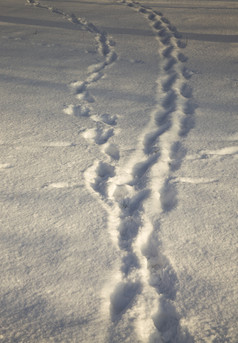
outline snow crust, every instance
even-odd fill
[[[237,319],[238,249],[237,228],[238,190],[237,186],[238,148],[238,102],[237,93],[238,5],[236,1],[189,0],[131,1],[8,0],[0,3],[0,93],[1,124],[0,128],[1,222],[0,233],[0,342],[111,342],[189,343],[193,342],[236,343],[238,339]]]

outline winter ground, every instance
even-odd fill
[[[169,0],[165,1],[81,1],[51,0],[47,1],[1,0],[0,5],[0,107],[1,111],[0,162],[1,187],[0,276],[0,342],[83,342],[181,342],[238,342],[237,255],[237,237],[238,97],[238,1]]]

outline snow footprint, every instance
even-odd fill
[[[114,132],[114,131],[111,127],[110,129],[106,129],[99,123],[97,123],[96,128],[93,128],[88,130],[83,133],[84,138],[96,143],[98,145],[102,145],[108,142],[109,138],[113,136]]]
[[[118,148],[117,145],[112,143],[108,142],[108,145],[107,143],[104,149],[105,154],[107,154],[111,159],[112,160],[119,160],[120,158],[120,153]]]
[[[104,152],[108,155],[113,159],[118,160],[120,156],[119,151],[116,145],[108,142],[110,138],[114,135],[114,130],[113,125],[114,127],[117,123],[117,117],[118,116],[105,113],[106,114],[92,116],[91,118],[95,123],[95,128],[90,129],[84,132],[83,137],[91,141],[96,143],[98,145],[105,145],[104,148]]]
[[[63,110],[65,114],[70,115],[72,115],[78,117],[88,117],[90,113],[90,108],[84,105],[75,105],[71,104],[68,106]]]
[[[127,311],[129,308],[133,306],[133,303],[136,297],[139,293],[140,293],[142,285],[138,282],[123,282],[123,281],[119,283],[114,291],[111,295],[110,300],[110,312],[112,321],[118,321],[125,311]]]
[[[179,49],[183,46],[183,42],[179,40],[181,36],[176,29],[163,14],[141,5],[136,1],[122,0],[126,5],[136,10],[148,19],[159,43],[158,53],[163,64],[157,82],[157,103],[151,114],[151,120],[142,139],[143,144],[137,147],[141,150],[140,157],[133,165],[130,173],[132,180],[126,184],[131,186],[130,196],[122,198],[122,202],[118,202],[119,209],[117,214],[121,220],[117,227],[118,235],[118,245],[121,250],[126,252],[123,261],[121,272],[125,270],[128,273],[121,276],[128,286],[132,280],[141,280],[142,275],[147,275],[141,294],[140,301],[144,307],[143,312],[153,320],[153,324],[145,335],[145,341],[174,341],[180,328],[179,319],[171,300],[176,299],[176,276],[170,264],[161,253],[158,240],[159,234],[159,220],[155,222],[155,218],[164,212],[172,210],[177,205],[177,191],[171,175],[174,170],[178,169],[184,156],[183,150],[178,143],[180,136],[185,135],[191,128],[193,124],[191,117],[196,107],[192,99],[192,90],[186,81],[192,76],[182,64],[188,59]],[[139,211],[130,213],[130,204],[135,192],[145,190],[149,187],[150,194]],[[159,304],[156,314],[145,300],[144,293],[148,292],[155,304],[157,300]],[[124,261],[129,261],[131,255],[135,255],[134,259],[138,264],[136,275],[142,274],[135,279],[135,266],[133,273],[128,271],[134,269]],[[138,320],[138,327],[145,324],[143,314]],[[158,214],[150,207],[155,201],[158,205]],[[134,301],[130,301],[120,311],[126,311]],[[121,285],[119,281],[115,286],[115,291]],[[134,304],[136,313],[138,304]]]
[[[97,193],[103,198],[107,198],[107,185],[108,179],[113,177],[114,175],[115,177],[115,167],[114,167],[109,164],[105,162],[100,161],[96,161],[93,166],[92,166],[86,170],[85,174],[85,178],[89,186]]]

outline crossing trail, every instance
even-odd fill
[[[1,49],[0,78],[1,97],[0,156],[1,189],[0,194],[0,272],[1,276],[0,299],[0,342],[150,343],[238,342],[237,317],[238,256],[237,251],[237,167],[238,151],[237,114],[237,30],[238,2],[233,0],[221,1],[208,0],[164,1],[134,0],[9,0],[0,2]]]
[[[93,34],[98,48],[98,54],[103,57],[103,61],[89,66],[87,79],[72,81],[70,88],[75,95],[76,102],[67,106],[63,111],[67,115],[86,118],[93,123],[93,128],[85,130],[81,133],[89,145],[97,145],[104,157],[95,161],[84,173],[85,185],[92,195],[99,200],[107,213],[108,221],[107,226],[113,242],[120,252],[121,260],[120,269],[114,271],[113,281],[105,284],[102,294],[102,311],[109,316],[108,341],[117,342],[122,340],[120,329],[121,322],[128,323],[130,335],[140,342],[192,342],[192,338],[180,324],[180,318],[174,305],[178,284],[177,276],[168,259],[162,252],[160,238],[160,218],[163,213],[173,210],[177,203],[176,183],[173,179],[173,172],[179,168],[185,155],[181,140],[194,125],[193,116],[195,106],[192,97],[192,90],[187,81],[191,75],[185,64],[187,58],[182,52],[184,43],[176,29],[162,13],[133,1],[117,2],[121,6],[127,6],[128,11],[136,11],[138,15],[144,17],[158,46],[157,51],[159,60],[155,99],[148,123],[139,137],[135,151],[122,163],[120,158],[121,152],[117,145],[112,142],[112,137],[117,134],[118,118],[114,113],[97,113],[96,108],[96,100],[90,92],[90,87],[100,81],[105,75],[107,68],[113,66],[120,57],[116,52],[116,44],[108,33],[86,20],[52,7],[43,5],[33,0],[27,0],[29,4],[46,9],[61,16],[81,28]],[[65,184],[54,184],[52,188],[63,188]],[[190,180],[179,180],[184,183]]]

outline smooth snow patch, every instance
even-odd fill
[[[69,183],[67,182],[60,182],[56,183],[53,183],[48,185],[48,188],[66,188],[70,187]]]
[[[42,144],[42,146],[47,147],[71,147],[75,145],[74,143],[65,141],[57,141],[55,142],[49,142],[49,143],[47,142]]]
[[[226,139],[229,141],[238,141],[238,133],[233,133],[235,134],[229,135],[231,136]]]
[[[173,180],[176,182],[186,183],[195,184],[204,184],[218,182],[218,179],[201,178],[196,178],[184,177],[180,177]]]
[[[72,188],[79,187],[79,184],[65,181],[60,181],[62,182],[57,182],[49,183],[43,186],[43,188],[53,189],[57,189]]]
[[[12,168],[13,166],[11,164],[7,163],[0,163],[0,170]]]
[[[232,147],[228,147],[216,150],[209,150],[203,151],[203,154],[212,155],[222,155],[220,156],[228,155],[232,155],[238,153],[238,146],[230,146]]]

